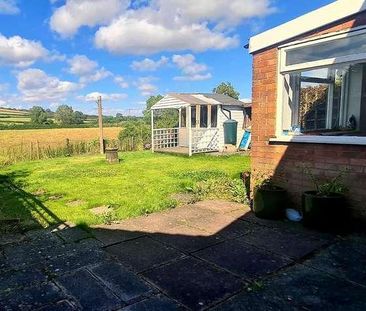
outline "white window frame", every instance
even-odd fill
[[[317,61],[308,62],[292,65],[286,65],[286,56],[287,52],[296,49],[303,47],[309,46],[315,44],[328,42],[348,37],[358,36],[366,33],[366,27],[363,26],[349,30],[339,32],[322,36],[315,37],[304,41],[296,41],[289,44],[285,45],[279,47],[280,53],[280,71],[282,74],[290,72],[298,71],[308,69],[314,69],[322,67],[329,66],[341,63],[350,63],[366,59],[366,52],[357,54],[350,55],[319,60]]]
[[[305,39],[303,40],[291,42],[278,47],[278,51],[277,86],[277,98],[276,129],[275,138],[270,138],[270,142],[284,142],[309,143],[332,144],[366,145],[366,137],[362,136],[331,136],[309,135],[296,135],[292,136],[288,135],[283,135],[282,120],[283,122],[285,73],[298,72],[306,70],[311,70],[333,65],[351,63],[366,60],[366,53],[356,54],[310,62],[286,66],[286,52],[299,47],[311,45],[317,43],[326,42],[352,36],[360,35],[366,33],[366,26],[362,26],[355,28]]]

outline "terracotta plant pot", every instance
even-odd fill
[[[264,188],[260,188],[255,191],[253,205],[253,210],[256,216],[260,218],[271,219],[280,219],[284,217],[284,212],[287,206],[287,193],[285,189],[279,187],[271,189]]]

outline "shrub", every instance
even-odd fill
[[[135,149],[139,150],[143,149],[144,145],[150,143],[151,141],[151,130],[149,125],[141,121],[129,121],[123,124],[123,130],[119,133],[118,138],[122,146],[127,140],[132,140],[133,149]]]

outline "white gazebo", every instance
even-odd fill
[[[246,104],[241,101],[237,100],[225,95],[219,94],[175,94],[168,94],[151,108],[152,142],[152,151],[186,154],[190,156],[197,153],[216,152],[221,151],[225,148],[223,122],[229,119],[238,121],[238,131],[237,136],[238,138],[237,147],[244,132],[245,122],[248,117],[245,111]],[[179,118],[178,127],[174,128],[154,128],[154,112],[162,109],[177,109],[179,112]]]

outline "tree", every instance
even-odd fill
[[[47,123],[48,115],[47,113],[42,107],[38,106],[34,106],[30,109],[30,113],[31,123],[36,124],[45,124]]]
[[[179,114],[177,110],[175,109],[163,109],[165,110],[155,111],[154,114],[155,126],[158,128],[170,128],[175,127],[178,125],[179,119],[178,121]],[[146,108],[143,112],[144,121],[149,124],[150,124],[151,120],[151,107],[163,98],[162,94],[156,96],[152,96],[147,100],[146,104]]]
[[[159,94],[160,95],[155,96],[151,96],[147,99],[146,103],[146,107],[144,111],[143,112],[143,116],[146,123],[150,123],[151,121],[151,107],[162,99],[163,99],[163,96]]]
[[[69,125],[74,124],[75,120],[74,119],[74,112],[71,106],[63,105],[62,105],[58,107],[55,113],[55,120],[59,123],[63,125]]]
[[[79,111],[75,111],[73,114],[73,124],[83,124],[87,117],[86,115]]]
[[[213,89],[213,93],[222,94],[228,95],[229,96],[235,99],[239,99],[240,93],[236,91],[232,84],[229,82],[223,82]]]

